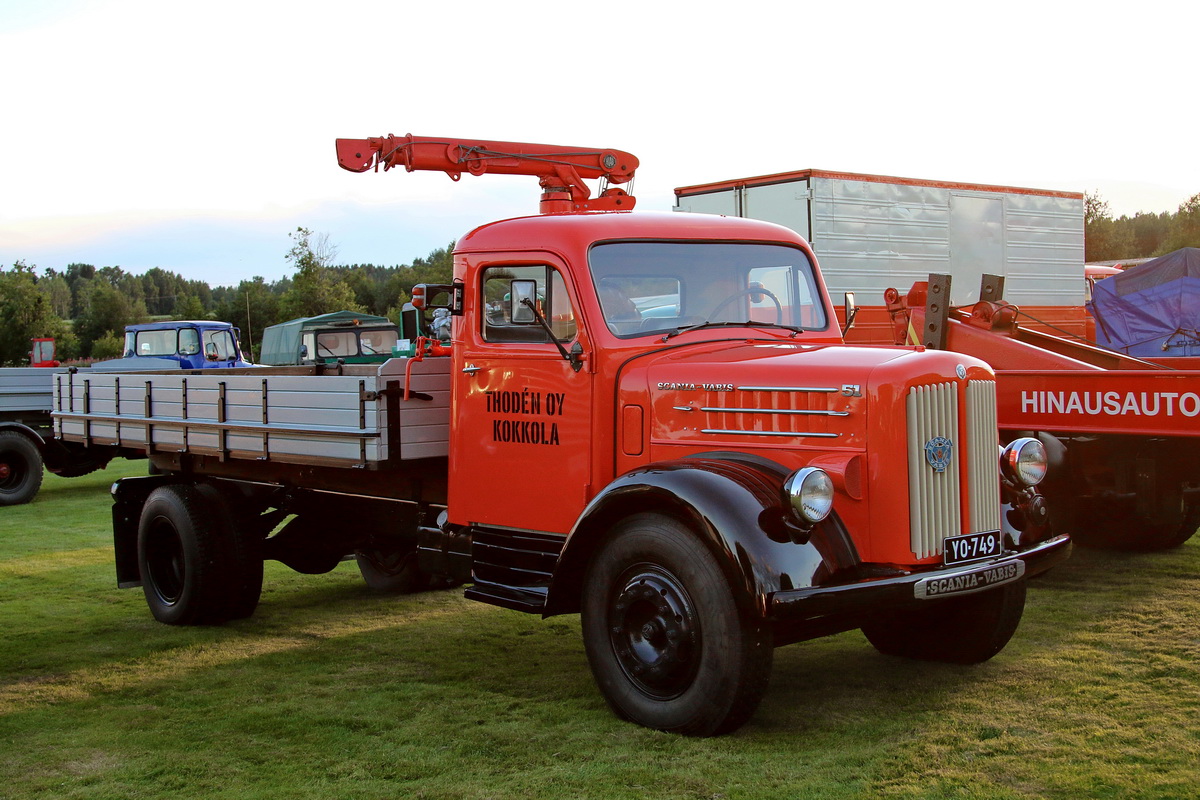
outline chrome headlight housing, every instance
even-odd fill
[[[802,525],[811,526],[824,520],[831,513],[834,496],[834,487],[832,479],[823,469],[812,467],[805,467],[793,473],[784,483],[782,489],[784,499],[790,506],[794,515]]]
[[[1048,468],[1047,454],[1044,446],[1037,438],[1023,437],[1013,441],[1003,448],[1000,458],[1000,464],[1003,475],[1011,482],[1028,487],[1036,486],[1044,479]]]

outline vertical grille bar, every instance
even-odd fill
[[[967,421],[969,441],[969,481],[968,485],[970,532],[995,530],[999,524],[1001,512],[999,485],[998,445],[997,436],[998,423],[995,381],[981,380],[971,380],[967,387]]]
[[[943,538],[960,534],[960,485],[956,461],[962,452],[956,441],[958,434],[958,407],[956,385],[951,383],[912,387],[906,399],[906,414],[907,418],[911,545],[913,553],[920,559],[941,553]],[[943,437],[956,444],[954,458],[942,472],[937,472],[927,461],[925,449],[927,443],[936,437]]]

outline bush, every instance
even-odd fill
[[[123,357],[124,351],[124,339],[112,331],[107,331],[104,335],[94,340],[91,352],[92,360],[103,360]]]

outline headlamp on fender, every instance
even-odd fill
[[[1038,439],[1026,437],[1016,439],[1003,448],[1000,458],[1001,471],[1009,481],[1030,488],[1040,483],[1046,475],[1048,466],[1047,454],[1044,446]]]
[[[834,490],[832,479],[823,469],[812,467],[805,467],[793,473],[784,483],[782,489],[785,501],[790,504],[793,514],[801,525],[807,528],[820,522],[828,516],[832,509]]]

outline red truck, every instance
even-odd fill
[[[353,172],[394,168],[537,175],[543,188],[541,214],[485,224],[457,241],[452,285],[417,287],[415,306],[452,314],[452,344],[421,341],[416,356],[370,365],[265,368],[203,375],[57,376],[55,420],[58,434],[67,440],[142,448],[161,474],[121,480],[113,489],[118,585],[141,586],[154,617],[168,624],[216,623],[254,613],[261,592],[264,557],[310,573],[330,571],[351,552],[370,586],[402,592],[462,581],[471,599],[545,616],[581,612],[585,649],[598,686],[618,716],[654,728],[698,736],[730,732],[749,718],[765,692],[775,646],[857,628],[884,654],[961,663],[986,661],[1008,643],[1023,612],[1027,579],[1067,557],[1070,538],[1051,532],[1036,485],[1045,472],[1045,450],[1032,438],[998,446],[993,371],[979,359],[915,346],[845,346],[811,249],[798,234],[770,223],[684,214],[628,212],[635,200],[616,186],[593,198],[583,179],[631,180],[638,160],[620,151],[390,135],[337,141],[339,164]]]

